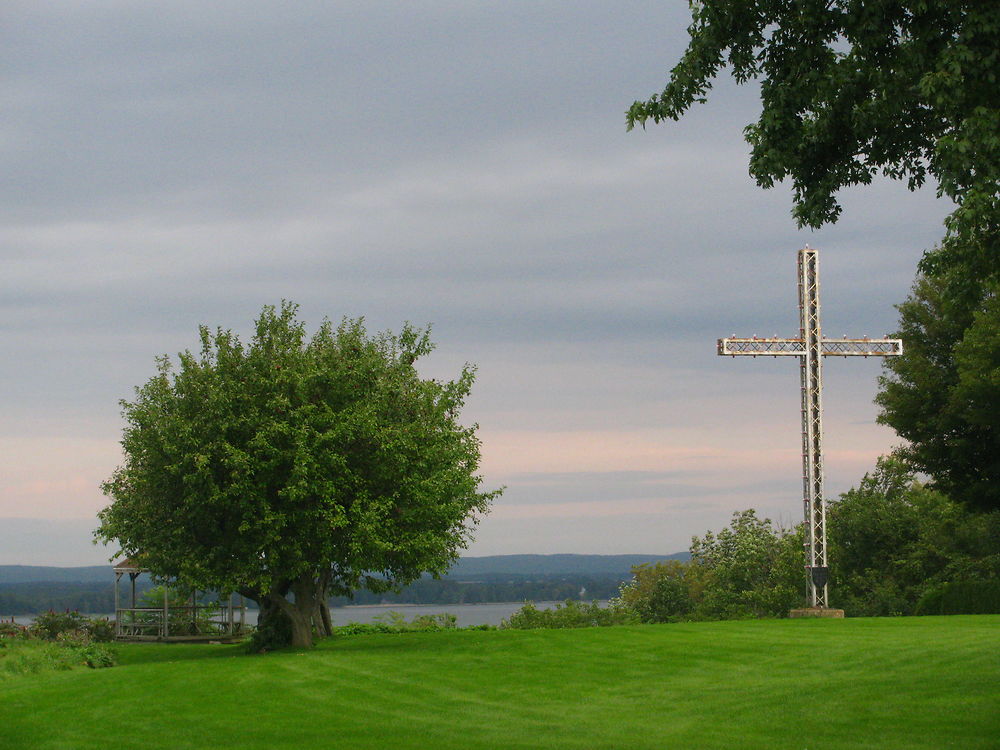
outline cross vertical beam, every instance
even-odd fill
[[[806,247],[798,255],[798,281],[800,316],[800,335],[804,348],[800,361],[802,415],[804,520],[806,525],[806,566],[810,573],[808,584],[810,593],[809,599],[811,607],[826,607],[828,603],[825,507],[823,490],[822,435],[822,340],[820,316],[818,254],[816,250]]]
[[[718,340],[718,354],[724,356],[794,356],[800,358],[803,475],[803,500],[806,534],[805,544],[807,577],[810,607],[821,608],[828,607],[828,576],[826,514],[823,489],[822,416],[822,358],[828,356],[899,356],[902,352],[902,341],[898,339],[826,339],[822,337],[820,308],[818,251],[807,246],[798,252],[798,283],[800,314],[800,333],[798,338],[727,338]]]

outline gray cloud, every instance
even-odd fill
[[[784,480],[775,479],[730,485],[718,483],[719,476],[699,476],[696,472],[686,471],[663,472],[643,471],[615,471],[611,472],[561,472],[517,474],[504,478],[510,487],[506,499],[512,503],[533,505],[560,502],[586,503],[595,502],[607,503],[622,500],[661,499],[670,503],[671,507],[679,507],[681,501],[703,498],[728,493],[745,496],[771,492],[780,492],[786,488]]]

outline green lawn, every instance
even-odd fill
[[[312,651],[243,656],[238,647],[202,645],[132,645],[120,647],[120,667],[47,673],[6,679],[0,687],[0,748],[311,748],[544,748],[693,749],[956,748],[1000,748],[1000,615],[885,619],[755,621],[541,631],[465,631],[346,637],[324,643]]]

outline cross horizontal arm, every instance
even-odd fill
[[[805,344],[801,338],[739,338],[734,337],[718,339],[718,355],[726,356],[805,356]],[[879,339],[859,338],[825,339],[821,340],[822,356],[897,356],[902,354],[902,341],[898,339]]]
[[[841,339],[822,339],[821,343],[823,356],[900,356],[903,352],[902,339],[849,339],[845,337]]]
[[[741,355],[754,356],[762,355],[775,356],[801,356],[805,354],[805,346],[802,339],[780,338],[724,338],[718,340],[718,354],[726,356],[737,356]]]

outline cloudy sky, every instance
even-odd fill
[[[787,187],[762,192],[749,178],[742,129],[757,112],[756,91],[724,81],[683,122],[625,133],[624,109],[660,89],[686,42],[687,3],[644,0],[553,2],[446,0],[398,2],[6,2],[0,13],[0,191],[2,338],[0,452],[0,564],[97,565],[111,552],[88,543],[96,511],[106,503],[98,487],[120,461],[120,400],[153,374],[153,356],[194,347],[199,323],[245,331],[264,304],[294,299],[312,327],[325,317],[365,316],[374,330],[431,322],[438,349],[423,367],[426,375],[451,376],[467,361],[478,365],[478,382],[464,416],[481,425],[486,486],[507,485],[468,553],[669,553],[687,548],[691,535],[725,525],[733,511],[751,506],[790,525],[801,517],[798,376],[794,361],[716,357],[719,335],[796,335],[795,253],[805,242],[821,249],[825,334],[878,335],[891,331],[922,251],[934,244],[948,209],[928,188],[916,195],[888,182],[845,193],[842,221],[818,232],[796,230]],[[849,488],[896,440],[874,421],[877,360],[826,362],[827,480],[831,495]]]

